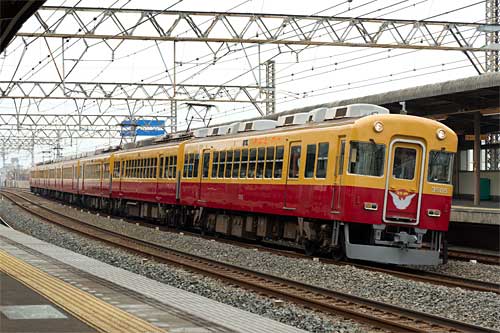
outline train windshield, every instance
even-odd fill
[[[446,152],[440,151],[431,151],[429,155],[428,177],[428,181],[436,183],[449,184],[451,183],[451,179],[453,159],[453,153]]]
[[[349,164],[349,172],[352,174],[375,176],[382,176],[384,173],[385,149],[385,145],[368,142],[362,142],[350,141],[350,147],[351,145]]]

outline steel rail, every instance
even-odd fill
[[[378,328],[401,332],[426,332],[439,330],[449,332],[494,332],[494,330],[400,307],[302,283],[251,270],[241,267],[224,263],[146,242],[140,239],[127,236],[96,226],[88,224],[82,220],[74,218],[48,208],[17,193],[2,191],[3,195],[20,207],[32,214],[48,221],[99,240],[160,261],[164,261],[204,275],[208,275],[248,289],[303,305],[323,312],[337,314],[369,324]]]
[[[496,255],[492,255],[483,253],[478,253],[460,250],[454,249],[452,250],[448,250],[448,257],[456,259],[469,261],[470,260],[477,260],[477,262],[483,263],[487,264],[500,265],[500,256]]]

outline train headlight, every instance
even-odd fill
[[[377,121],[376,121],[373,126],[373,128],[375,132],[379,133],[383,131],[384,127],[382,123],[383,122]]]
[[[436,133],[438,139],[441,140],[445,139],[446,135],[446,132],[442,129],[438,129]]]

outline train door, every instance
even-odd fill
[[[342,199],[342,182],[344,171],[344,166],[346,143],[345,136],[339,136],[337,141],[336,154],[336,160],[334,173],[333,190],[332,196],[331,209],[332,213],[340,213],[342,205],[341,203]]]
[[[298,186],[299,179],[300,175],[301,153],[301,141],[294,141],[289,143],[288,156],[288,167],[286,173],[286,179],[284,200],[284,204],[283,209],[290,210],[295,210],[300,199],[300,192]]]
[[[205,194],[203,190],[203,179],[207,180],[209,175],[210,155],[210,149],[203,149],[202,152],[201,157],[202,155],[202,161],[201,165],[202,165],[200,178],[197,197],[197,201],[201,203],[202,203],[206,202],[206,198]]]
[[[397,139],[391,142],[389,149],[389,154],[388,158],[389,164],[385,190],[383,218],[384,222],[414,225],[418,225],[421,202],[421,197],[423,182],[425,147],[421,142],[413,140]]]

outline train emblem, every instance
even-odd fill
[[[405,190],[396,190],[395,192],[389,191],[390,194],[392,198],[394,206],[398,209],[400,210],[404,210],[408,208],[412,201],[412,200],[416,195],[416,193],[410,193],[409,191]]]

